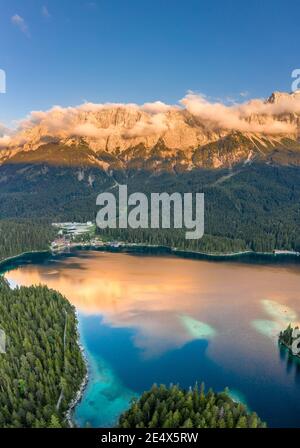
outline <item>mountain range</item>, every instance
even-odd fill
[[[300,244],[298,233],[300,221],[299,205],[300,197],[300,94],[275,92],[266,100],[252,100],[242,104],[228,104],[208,101],[205,97],[190,93],[177,105],[167,105],[161,102],[147,103],[141,106],[134,104],[98,104],[86,103],[80,106],[67,108],[55,107],[45,112],[33,112],[13,130],[1,126],[0,149],[0,219],[43,218],[50,220],[91,220],[96,214],[96,196],[103,191],[112,190],[120,183],[127,183],[129,190],[149,193],[153,191],[189,191],[206,192],[206,238],[195,248],[200,249],[209,241],[207,249],[219,250],[238,249],[271,250],[275,248],[296,249]],[[180,236],[176,236],[176,244],[180,245]],[[149,237],[140,235],[140,240]]]
[[[300,159],[300,94],[296,92],[291,94],[275,92],[266,101],[254,100],[242,105],[225,106],[219,103],[210,103],[203,97],[191,94],[181,101],[186,107],[170,106],[160,102],[150,103],[143,106],[111,104],[105,105],[85,104],[76,108],[64,108],[56,107],[47,112],[33,112],[29,118],[22,121],[19,128],[14,132],[10,131],[0,139],[0,163],[35,163],[42,162],[58,165],[73,165],[95,167],[106,171],[120,169],[143,168],[147,170],[167,170],[175,172],[197,168],[218,168],[231,167],[238,163],[251,163],[254,159],[272,163],[299,165]]]

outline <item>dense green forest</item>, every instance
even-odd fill
[[[160,386],[154,385],[150,391],[143,393],[140,399],[133,401],[130,409],[121,415],[119,422],[119,428],[257,428],[267,426],[259,418],[256,413],[249,413],[246,409],[244,405],[234,402],[229,396],[227,391],[219,393],[215,393],[210,389],[206,394],[203,383],[200,388],[196,384],[194,388],[186,391],[175,385],[168,387],[161,385]]]
[[[275,249],[284,249],[300,251],[300,240],[299,236],[300,220],[300,169],[293,167],[271,166],[258,164],[247,167],[237,167],[231,170],[196,170],[176,176],[171,176],[166,174],[146,179],[140,174],[131,179],[129,192],[136,191],[154,192],[165,191],[169,193],[176,191],[184,193],[188,191],[205,193],[205,233],[203,238],[199,240],[185,240],[184,232],[172,229],[168,230],[114,230],[110,229],[106,231],[110,238],[127,240],[133,242],[144,242],[206,252],[231,252],[249,250],[260,252],[269,252]]]
[[[50,242],[54,239],[56,232],[52,226],[46,222],[37,220],[35,221],[28,220],[22,219],[24,220],[0,220],[0,261],[7,257],[14,256],[27,251],[42,250],[48,249]]]
[[[230,253],[239,251],[252,250],[240,239],[236,240],[217,236],[205,235],[199,240],[186,240],[184,234],[184,230],[166,229],[112,229],[101,230],[97,229],[97,233],[105,240],[114,241],[120,241],[132,243],[140,243],[170,247],[179,249],[192,250],[208,253]]]
[[[0,354],[0,428],[19,427],[66,427],[65,414],[71,401],[79,389],[86,372],[85,362],[78,344],[77,323],[74,307],[60,294],[43,286],[35,287],[23,287],[12,290],[3,278],[0,278],[0,328],[6,333],[6,353]]]
[[[9,219],[17,221],[21,219],[43,219],[50,223],[56,221],[93,221],[99,209],[96,205],[96,196],[103,191],[110,191],[118,194],[117,183],[128,185],[128,193],[141,192],[148,194],[152,192],[205,192],[205,236],[200,240],[185,240],[183,231],[119,230],[107,232],[107,238],[171,246],[186,249],[210,252],[232,252],[242,250],[251,250],[261,252],[279,249],[300,250],[299,230],[300,226],[300,168],[295,166],[278,166],[259,163],[249,165],[218,169],[197,169],[180,173],[160,172],[133,169],[109,173],[89,167],[56,167],[44,165],[7,165],[0,167],[3,179],[0,194],[0,219]]]

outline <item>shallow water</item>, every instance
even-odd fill
[[[233,397],[244,402],[271,426],[300,426],[300,363],[290,358],[285,350],[278,347],[276,334],[290,323],[300,322],[300,265],[264,265],[199,261],[162,256],[140,256],[91,251],[81,251],[69,256],[61,256],[38,260],[6,272],[7,278],[15,284],[29,285],[43,283],[62,292],[78,309],[81,339],[88,357],[90,368],[90,380],[82,401],[76,408],[74,417],[79,426],[114,426],[120,413],[127,408],[131,398],[140,394],[154,383],[178,383],[185,387],[204,381],[206,386],[220,390],[228,386]]]

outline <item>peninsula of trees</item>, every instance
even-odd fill
[[[5,353],[0,353],[0,427],[4,428],[35,427],[63,427],[68,426],[65,416],[66,412],[80,387],[86,373],[86,366],[78,343],[77,322],[74,307],[60,294],[43,286],[33,287],[22,287],[12,290],[4,279],[0,277],[0,327],[6,336],[6,348]]]
[[[140,399],[133,402],[129,410],[122,414],[119,421],[119,428],[259,428],[266,427],[266,424],[260,420],[256,413],[250,413],[243,404],[234,402],[230,397],[227,390],[220,393],[215,393],[211,389],[206,393],[203,383],[200,388],[196,383],[194,388],[187,391],[175,385],[168,387],[164,385],[154,385],[150,391],[143,393]]]
[[[300,357],[300,332],[299,327],[292,328],[291,323],[284,331],[280,332],[279,339],[279,343],[284,345],[291,351],[293,355],[298,356]]]

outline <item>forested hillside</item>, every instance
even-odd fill
[[[0,192],[0,220],[13,220],[21,225],[20,220],[34,220],[36,227],[41,219],[48,224],[55,221],[94,221],[99,208],[96,204],[97,195],[104,191],[113,192],[118,198],[118,183],[128,185],[128,192],[143,192],[149,195],[153,192],[194,192],[205,193],[205,237],[200,240],[185,240],[183,231],[120,230],[105,232],[108,238],[119,238],[123,240],[173,246],[180,248],[210,252],[232,252],[240,250],[269,251],[276,249],[300,250],[299,228],[300,224],[300,168],[296,166],[281,166],[254,163],[250,165],[237,165],[232,168],[208,169],[194,169],[190,171],[172,173],[168,171],[152,172],[133,168],[127,171],[116,170],[112,173],[89,167],[64,167],[40,165],[25,166],[21,165],[5,165],[0,167],[0,175],[3,179]],[[30,227],[22,229],[25,242],[31,239],[30,247],[37,248],[44,247],[48,239],[48,226],[33,232]],[[0,242],[0,251],[5,246],[17,245],[21,237],[10,237],[9,225],[7,228],[8,240],[4,236]],[[7,246],[4,254],[14,252]]]
[[[5,280],[0,278],[0,328],[6,332],[6,353],[0,354],[0,427],[61,427],[66,426],[65,413],[71,401],[80,387],[86,370],[85,364],[77,340],[77,331],[76,318],[74,309],[66,299],[58,293],[43,286],[35,287],[23,287],[11,290]]]
[[[300,226],[300,169],[294,167],[270,166],[259,164],[248,167],[242,167],[229,170],[196,170],[176,176],[165,175],[155,176],[147,180],[141,174],[132,180],[129,191],[162,192],[205,192],[205,228],[204,237],[199,240],[185,240],[183,230],[148,230],[142,229],[132,230],[128,229],[114,230],[110,229],[105,232],[110,238],[139,242],[146,242],[205,252],[233,252],[241,250],[251,250],[259,252],[269,252],[276,249],[300,250],[299,230]]]
[[[133,402],[129,410],[120,417],[119,423],[119,427],[124,428],[255,428],[267,426],[259,418],[256,413],[249,413],[243,405],[232,401],[227,392],[215,393],[210,389],[206,394],[202,384],[200,388],[196,385],[192,390],[186,391],[177,386],[172,386],[168,388],[163,385],[160,386],[154,385],[150,391],[144,393],[139,400]]]
[[[36,220],[0,220],[0,261],[7,257],[14,256],[27,251],[42,250],[48,249],[51,242],[54,238],[56,234],[55,230],[49,223]]]

